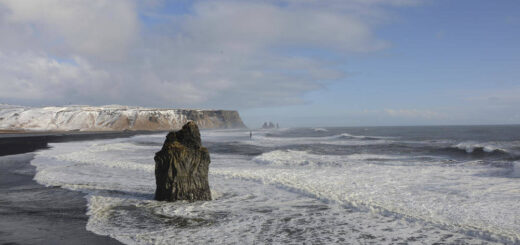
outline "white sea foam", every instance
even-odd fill
[[[313,130],[316,132],[328,132],[328,130],[324,128],[314,128]]]
[[[342,161],[341,157],[335,156],[330,156],[316,155],[310,154],[304,151],[284,150],[277,150],[257,156],[252,160],[258,163],[279,166],[320,166],[324,165],[331,166],[337,166],[341,165]]]
[[[347,138],[364,139],[369,138],[369,136],[358,135],[354,135],[347,133],[342,133],[342,134],[334,136],[331,137],[336,138]],[[373,137],[376,138],[385,138],[383,137]]]
[[[315,244],[330,243],[377,243],[382,244],[397,241],[405,242],[410,237],[427,237],[431,241],[443,241],[443,237],[451,237],[446,242],[462,239],[470,243],[472,239],[459,234],[455,234],[420,223],[408,223],[398,219],[361,212],[354,212],[350,209],[337,205],[324,203],[316,199],[260,183],[211,175],[210,180],[212,190],[217,190],[223,194],[210,202],[201,202],[189,203],[185,202],[169,203],[142,199],[95,195],[88,196],[89,210],[89,220],[87,229],[99,234],[111,236],[127,244],[214,244],[297,243],[306,242]]]
[[[145,141],[160,144],[164,138],[159,136],[51,144],[51,149],[40,151],[32,162],[37,168],[36,181],[46,185],[54,185],[87,192],[89,221],[86,228],[98,234],[111,236],[127,244],[180,244],[199,243],[250,244],[260,241],[268,243],[373,243],[410,242],[409,238],[418,239],[423,243],[455,243],[461,239],[468,243],[480,243],[480,239],[453,232],[459,230],[486,237],[516,241],[520,238],[518,215],[520,208],[520,183],[513,178],[507,179],[481,174],[496,169],[486,165],[451,165],[417,162],[405,165],[380,163],[398,163],[414,161],[409,157],[371,154],[333,155],[317,155],[302,151],[274,151],[265,153],[252,159],[246,156],[223,154],[211,154],[210,181],[214,201],[189,203],[185,202],[170,203],[152,201],[155,184],[153,172],[153,156],[158,147],[135,143]],[[231,141],[248,136],[242,131],[204,131],[203,140],[224,141],[228,132]],[[300,141],[299,138],[285,138],[279,144],[289,144]],[[519,168],[515,162],[513,172]],[[350,207],[363,211],[353,211]]]
[[[520,183],[512,181],[503,181],[499,178],[476,176],[483,171],[489,171],[488,167],[476,167],[472,168],[453,166],[427,166],[420,164],[416,166],[393,166],[383,165],[353,164],[345,168],[291,168],[286,171],[281,171],[277,168],[271,168],[239,169],[235,168],[225,169],[214,169],[213,174],[217,174],[237,178],[257,180],[263,183],[279,186],[324,200],[351,205],[379,213],[391,213],[435,223],[441,226],[456,230],[465,230],[485,236],[491,236],[506,237],[514,241],[520,239],[519,230],[520,226],[517,222],[520,195],[517,191],[520,187]]]
[[[378,160],[376,161],[385,160],[390,161],[407,159],[410,157],[388,155],[366,154],[336,155],[321,155],[311,154],[305,151],[285,150],[275,150],[277,151],[272,151],[253,158],[253,161],[260,164],[265,164],[273,166],[306,166],[310,167],[333,166],[337,167],[360,162],[369,163],[365,161]]]
[[[296,137],[292,138],[284,137],[273,137],[267,136],[262,132],[255,132],[251,141],[249,139],[241,141],[242,143],[260,146],[270,146],[268,147],[277,146],[295,145],[314,144],[339,145],[351,146],[362,145],[378,145],[387,144],[393,142],[390,138],[380,137],[369,137],[373,140],[366,140],[368,136],[353,136],[349,134],[343,134],[331,136],[313,137]]]
[[[374,136],[358,135],[354,135],[347,133],[341,133],[341,134],[333,136],[330,137],[333,138],[344,138],[365,139],[369,139],[373,140],[378,139],[394,139],[397,137],[385,136]]]
[[[507,152],[507,150],[503,149],[498,146],[490,144],[485,144],[473,142],[462,142],[455,145],[453,146],[456,148],[461,150],[465,150],[468,153],[472,153],[477,150],[481,150],[485,152],[490,153],[498,151],[503,152]]]

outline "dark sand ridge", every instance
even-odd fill
[[[86,214],[86,201],[83,193],[67,190],[57,187],[47,187],[40,185],[34,181],[35,167],[29,164],[35,154],[30,152],[48,147],[46,143],[124,137],[132,136],[144,132],[131,132],[113,133],[106,133],[28,134],[21,134],[0,135],[0,244],[120,244],[117,240],[104,236],[100,236],[86,230],[86,225],[88,218]]]
[[[154,134],[163,132],[167,135],[167,131],[126,131],[116,132],[112,131],[94,132],[33,132],[27,131],[23,133],[0,133],[0,156],[24,153],[26,153],[41,149],[47,148],[47,143],[59,142],[80,141],[84,140],[107,139],[114,138],[129,137],[140,134]]]

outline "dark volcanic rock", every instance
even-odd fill
[[[161,201],[168,201],[187,200],[191,201],[202,200],[211,200],[211,196],[208,179],[208,172],[210,161],[210,157],[207,148],[202,147],[200,133],[197,125],[193,122],[189,122],[184,125],[180,131],[168,133],[162,149],[156,154],[154,159],[156,163],[155,166],[156,186],[155,199]]]
[[[264,122],[264,124],[262,126],[263,129],[268,129],[279,128],[279,124],[277,122],[275,127],[275,124],[272,122]]]

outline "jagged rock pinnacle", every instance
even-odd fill
[[[169,201],[186,200],[190,201],[203,200],[211,200],[211,193],[209,188],[208,173],[210,158],[207,148],[202,147],[200,133],[198,127],[194,122],[191,121],[186,124],[178,131],[168,133],[162,149],[155,154],[155,166],[156,186],[155,199],[161,201]]]

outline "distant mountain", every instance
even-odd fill
[[[0,104],[0,129],[5,131],[14,130],[39,131],[113,131],[136,130],[161,131],[181,128],[187,122],[191,120],[197,123],[200,128],[208,129],[219,128],[246,128],[237,111],[223,110],[167,109],[135,107],[117,105],[99,106],[100,107],[87,106],[45,107],[37,108]]]

